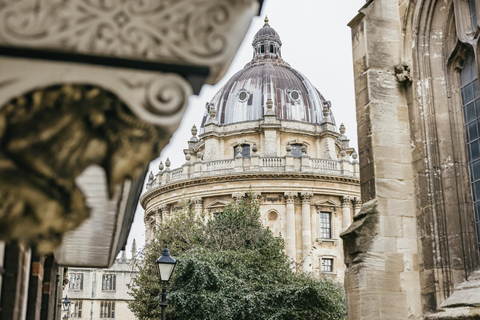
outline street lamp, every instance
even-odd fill
[[[171,257],[168,249],[168,245],[167,244],[161,257],[156,260],[157,270],[159,277],[159,282],[162,287],[162,299],[160,304],[162,309],[162,313],[161,320],[166,320],[166,283],[169,281],[177,263],[175,259]]]
[[[64,300],[62,302],[62,309],[65,313],[63,320],[66,320],[70,317],[68,316],[71,303],[71,302],[68,298],[68,296],[66,296]]]

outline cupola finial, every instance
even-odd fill
[[[267,14],[264,19],[265,24],[268,24],[269,20]]]

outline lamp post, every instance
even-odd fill
[[[176,265],[176,261],[172,256],[171,258],[168,248],[167,244],[164,250],[162,256],[156,260],[157,270],[159,277],[159,282],[162,287],[162,299],[160,304],[162,311],[161,320],[166,320],[166,284],[170,279]]]
[[[62,311],[66,312],[62,319],[64,320],[68,320],[69,318],[69,313],[71,302],[68,298],[68,296],[66,296],[64,300],[62,302]]]

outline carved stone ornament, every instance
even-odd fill
[[[410,67],[404,62],[403,62],[396,66],[395,67],[395,74],[397,78],[398,81],[402,84],[404,84],[412,82],[413,79],[412,79]]]
[[[246,193],[244,192],[236,192],[232,193],[232,198],[236,201],[238,201],[246,197]]]
[[[64,84],[34,90],[11,100],[0,108],[0,194],[0,240],[14,239],[29,243],[37,243],[39,251],[44,252],[52,250],[61,240],[62,235],[77,226],[89,216],[90,212],[83,193],[76,184],[75,180],[88,166],[97,164],[105,170],[109,195],[112,197],[118,185],[126,179],[133,179],[143,172],[145,165],[158,154],[160,149],[166,144],[170,135],[165,133],[163,129],[139,120],[117,96],[102,88],[94,86]]]
[[[231,60],[235,52],[238,40],[230,35],[241,29],[247,29],[248,25],[245,21],[245,14],[252,16],[258,12],[259,4],[257,0],[198,0],[154,1],[120,0],[114,1],[92,0],[40,0],[36,1],[26,0],[4,1],[0,4],[0,44],[22,47],[30,47],[89,54],[155,61],[169,61],[175,63],[186,63],[196,65],[207,65]]]
[[[284,195],[286,203],[294,203],[294,199],[298,196],[298,193],[296,192],[285,192]]]
[[[303,192],[299,195],[301,195],[302,203],[306,203],[306,204],[310,203],[312,196],[313,198],[313,193],[311,192]]]

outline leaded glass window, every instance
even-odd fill
[[[102,301],[101,303],[100,314],[100,318],[115,318],[115,302],[111,301]]]
[[[333,272],[333,259],[329,258],[322,258],[322,264],[321,268],[322,272]]]
[[[477,23],[476,10],[475,4],[475,0],[469,0],[469,6],[470,18],[471,26],[473,30],[476,30]]]
[[[321,212],[320,215],[320,223],[321,231],[320,229],[321,238],[326,239],[330,239],[331,237],[331,213],[327,212]]]
[[[302,155],[302,151],[301,149],[303,145],[301,144],[291,144],[292,150],[291,152],[294,157],[301,157]]]
[[[109,291],[115,291],[116,289],[116,275],[114,274],[106,274],[102,275],[102,290]]]
[[[82,316],[82,301],[72,301],[73,310],[71,314],[71,317],[74,318],[81,318]]]
[[[83,290],[83,273],[71,273],[69,277],[69,289],[72,290]]]
[[[475,221],[477,233],[477,239],[480,239],[480,138],[480,100],[478,79],[475,59],[473,53],[469,53],[460,75],[461,81],[461,91],[466,131],[466,135],[468,156],[471,182],[475,216]],[[479,248],[480,250],[480,243],[478,243]]]

